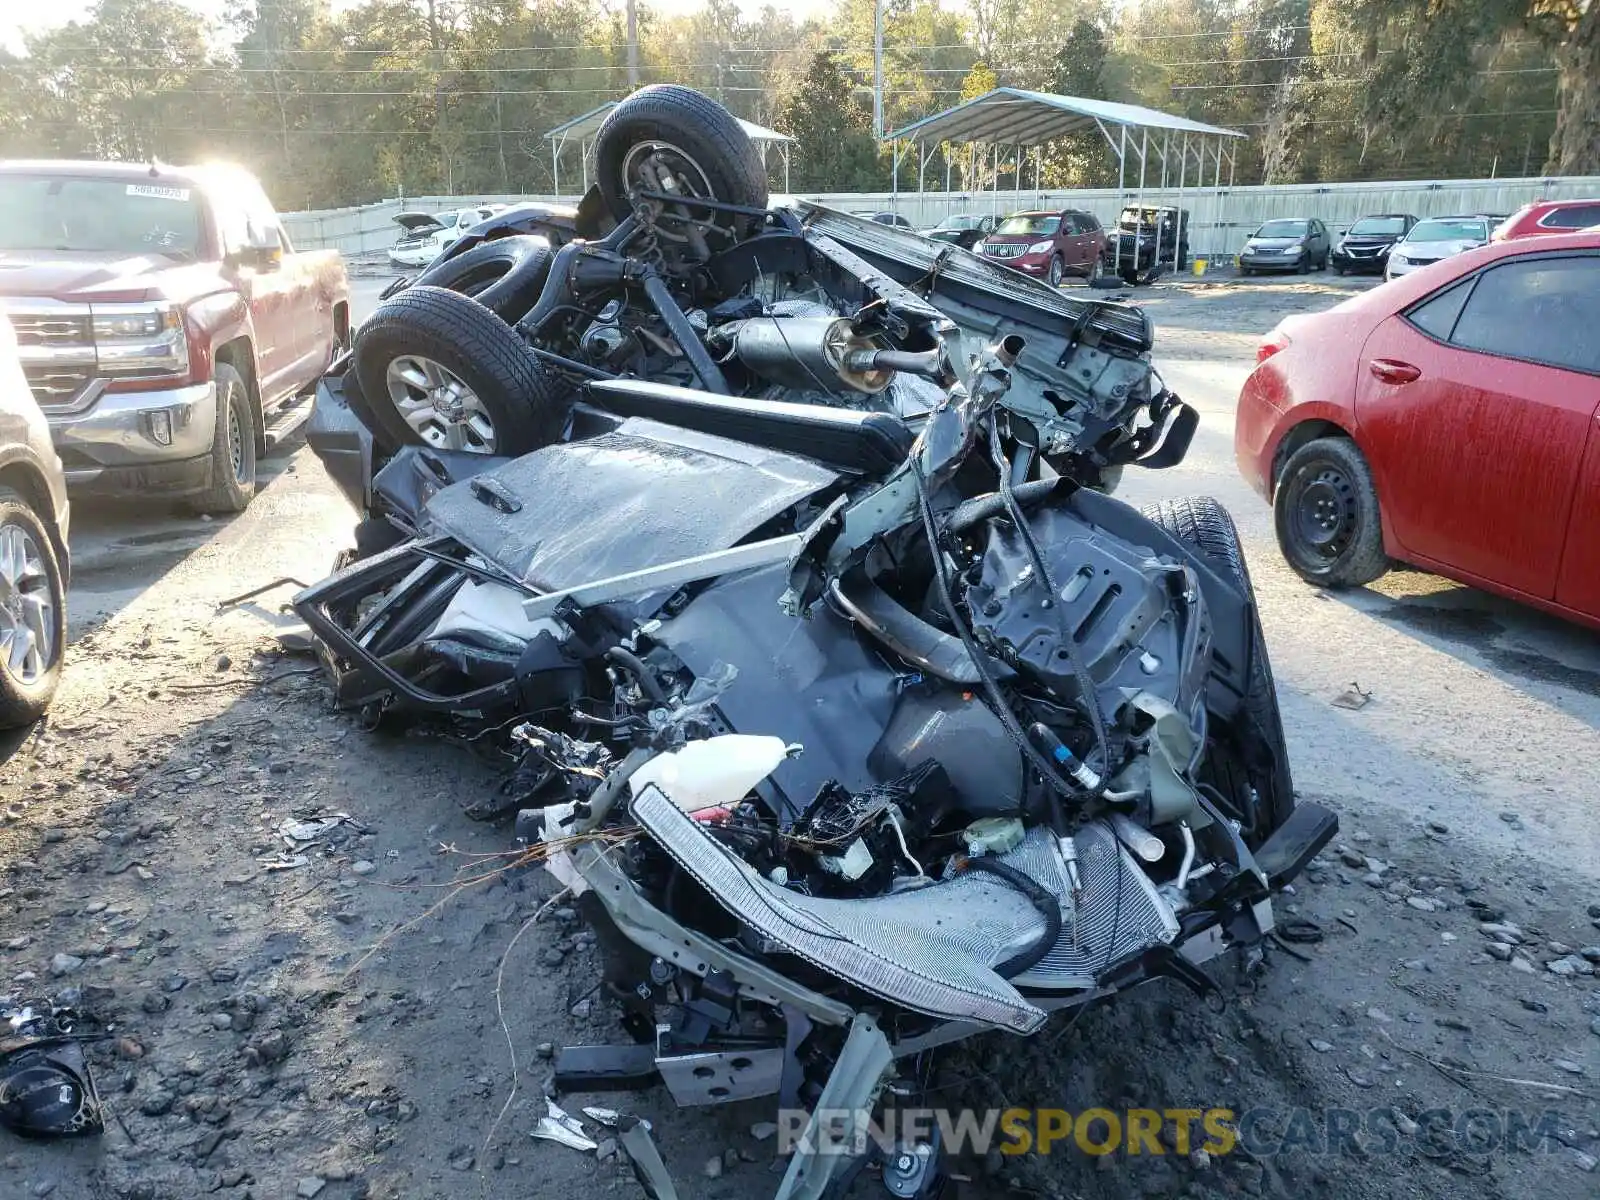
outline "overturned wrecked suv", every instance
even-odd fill
[[[1075,299],[947,245],[812,206],[768,211],[755,158],[723,110],[680,88],[648,88],[617,107],[598,144],[602,182],[575,214],[516,214],[554,247],[522,312],[490,306],[500,274],[424,277],[396,291],[320,388],[310,441],[368,518],[342,570],[296,597],[344,703],[388,720],[438,721],[498,742],[516,764],[477,812],[513,817],[517,834],[575,894],[598,934],[630,1044],[563,1049],[555,1082],[567,1091],[663,1084],[681,1105],[764,1097],[817,1115],[776,1192],[781,1198],[836,1195],[868,1166],[897,1197],[941,1194],[940,1148],[908,1145],[872,1159],[828,1151],[822,1115],[893,1102],[897,1061],[985,1029],[1032,1035],[1054,1013],[1160,977],[1211,990],[1201,964],[1273,929],[1272,897],[1336,832],[1332,813],[1295,800],[1270,670],[1238,537],[1225,511],[1206,498],[1135,509],[1106,494],[1122,467],[1180,461],[1196,420],[1150,368],[1151,326],[1139,309]],[[657,1196],[672,1189],[635,1127],[622,1142]],[[460,329],[396,321],[421,296]],[[461,258],[496,246],[534,236],[479,228]]]

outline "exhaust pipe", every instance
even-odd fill
[[[860,354],[877,350],[869,339],[856,335],[845,318],[815,317],[757,317],[721,325],[710,332],[707,339],[722,353],[730,353],[755,375],[782,386],[835,393],[841,387],[872,395],[886,390],[895,372],[869,363],[860,363]]]

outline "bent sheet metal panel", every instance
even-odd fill
[[[442,490],[427,503],[426,515],[430,528],[448,534],[509,573],[542,590],[555,590],[731,547],[779,513],[839,481],[837,473],[808,459],[637,418],[593,439],[544,447],[469,481]],[[484,483],[520,509],[482,499]]]
[[[820,605],[804,620],[784,615],[778,603],[789,581],[784,567],[772,567],[723,578],[701,593],[678,616],[666,621],[654,636],[698,676],[706,676],[719,661],[733,664],[740,672],[716,702],[721,715],[736,732],[774,735],[805,747],[802,753],[781,763],[770,778],[787,802],[775,808],[786,824],[811,802],[823,784],[833,779],[854,792],[881,782],[870,769],[869,759],[893,713],[899,682],[880,657],[863,647],[853,628]]]

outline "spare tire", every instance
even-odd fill
[[[619,103],[606,118],[596,137],[597,180],[606,205],[619,221],[633,212],[632,193],[637,190],[659,191],[662,175],[670,176],[672,185],[686,194],[764,210],[768,200],[765,169],[747,133],[727,109],[702,93],[679,85],[661,84],[644,87]]]
[[[509,323],[517,321],[537,302],[549,273],[552,256],[547,239],[530,235],[514,235],[485,242],[429,266],[416,279],[414,286],[431,286],[449,289],[471,297]]]
[[[443,287],[410,287],[379,306],[355,337],[355,368],[361,391],[385,441],[514,457],[554,442],[561,436],[570,406],[571,388],[546,369],[512,327],[476,300]]]

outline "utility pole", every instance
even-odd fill
[[[873,110],[875,139],[881,140],[884,134],[883,89],[884,0],[875,0],[874,43],[874,97]]]
[[[627,0],[626,9],[627,31],[627,64],[628,84],[630,91],[637,88],[639,84],[639,70],[637,0]]]

